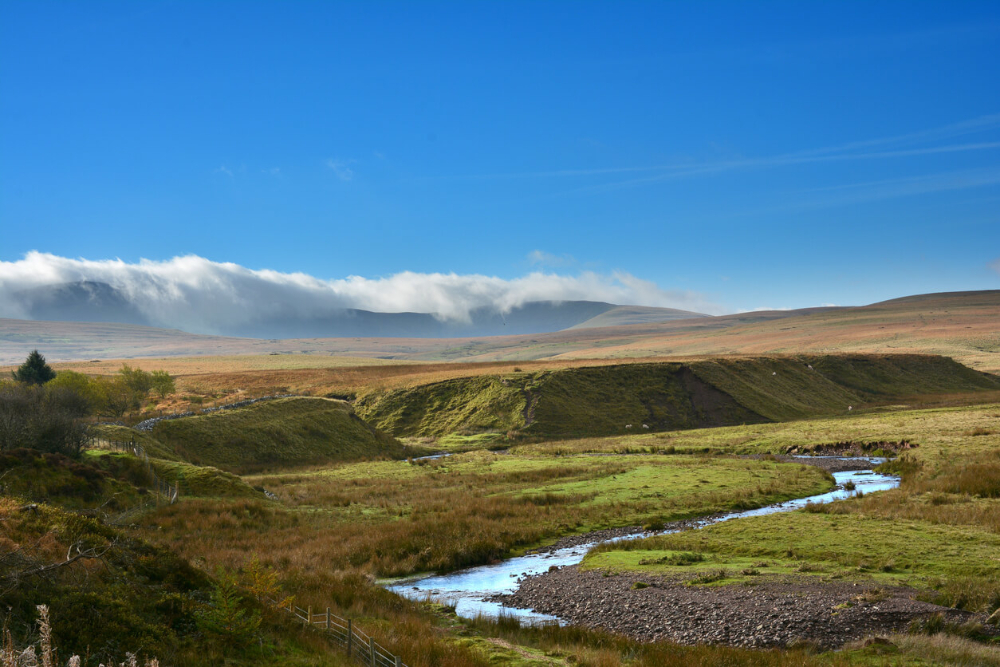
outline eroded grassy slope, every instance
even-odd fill
[[[396,458],[404,456],[403,446],[392,437],[373,428],[356,416],[350,406],[344,402],[318,398],[288,398],[254,404],[246,407],[161,422],[154,427],[151,435],[167,450],[186,461],[200,465],[209,465],[231,472],[243,472],[271,467],[290,467],[379,457]]]
[[[998,379],[972,370],[946,358],[915,355],[848,355],[740,358],[671,363],[644,363],[480,375],[362,395],[356,403],[359,413],[378,427],[400,436],[441,436],[453,433],[511,432],[534,437],[559,438],[628,433],[630,428],[658,431],[765,422],[844,413],[866,404],[914,395],[1000,390]]]

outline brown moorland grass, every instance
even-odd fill
[[[275,492],[282,504],[248,499],[192,499],[160,510],[147,519],[157,530],[149,538],[168,541],[189,558],[204,558],[214,564],[233,566],[265,539],[269,562],[282,570],[312,571],[357,569],[382,576],[398,576],[427,570],[448,570],[497,560],[515,549],[574,532],[694,516],[727,509],[755,507],[783,498],[806,495],[828,487],[830,482],[820,471],[805,466],[718,458],[672,457],[583,457],[573,460],[529,459],[478,452],[417,465],[388,461],[339,466],[328,470],[250,477],[249,482]]]
[[[922,295],[859,307],[752,313],[593,329],[577,329],[541,334],[464,339],[368,338],[267,340],[196,336],[177,331],[110,324],[58,323],[0,320],[0,327],[6,335],[0,341],[0,359],[13,364],[36,346],[51,360],[164,356],[267,354],[272,352],[329,355],[433,361],[525,361],[543,359],[615,358],[810,352],[932,353],[948,356],[979,370],[1000,373],[1000,290]]]

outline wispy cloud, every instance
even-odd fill
[[[1000,258],[999,258],[995,260],[989,265],[996,273],[1000,274]]]
[[[349,165],[352,161],[348,161],[330,158],[326,160],[326,166],[333,171],[337,178],[342,181],[347,182],[351,181],[354,176],[354,172]]]
[[[742,169],[762,169],[813,163],[853,161],[912,157],[937,154],[1000,149],[1000,142],[981,142],[975,143],[901,150],[859,153],[815,154],[794,153],[762,158],[756,158],[720,161],[685,167],[678,167],[666,172],[643,178],[620,181],[578,188],[569,192],[583,192],[615,189],[700,175],[713,174]]]
[[[858,141],[758,158],[744,158],[698,162],[694,160],[665,164],[628,166],[603,168],[551,170],[470,175],[464,178],[485,179],[559,178],[583,177],[648,172],[663,172],[646,178],[617,182],[594,187],[618,187],[674,178],[709,174],[738,169],[765,168],[820,162],[901,158],[935,154],[1000,149],[1000,142],[979,142],[919,148],[875,151],[869,150],[878,147],[902,146],[940,141],[1000,128],[1000,114],[991,114],[946,125],[903,134]]]
[[[152,324],[201,333],[227,333],[255,323],[285,318],[311,318],[327,316],[340,309],[355,308],[382,312],[431,312],[441,320],[468,321],[472,310],[486,307],[502,313],[529,301],[595,300],[621,304],[670,307],[716,314],[724,310],[697,292],[666,289],[625,272],[602,274],[587,271],[568,276],[538,270],[512,280],[475,274],[401,272],[387,277],[369,278],[358,276],[327,280],[305,274],[251,269],[236,264],[215,262],[192,254],[163,261],[138,261],[73,259],[32,251],[16,262],[0,262],[0,317],[25,318],[31,314],[33,288],[83,281],[108,284]]]
[[[815,208],[823,208],[903,197],[974,188],[1000,184],[1000,169],[977,169],[931,174],[915,177],[869,181],[800,191],[796,193],[797,199],[765,210],[771,212]]]
[[[234,178],[234,172],[225,165],[221,165],[221,166],[215,169],[213,173],[220,173],[225,175],[230,178]]]
[[[557,255],[537,249],[532,251],[527,255],[530,265],[556,267],[563,267],[575,264],[576,260],[571,255]]]

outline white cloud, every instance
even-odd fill
[[[328,159],[326,162],[327,167],[333,171],[337,178],[344,182],[348,182],[352,180],[355,172],[349,167],[349,162],[335,159]]]
[[[538,271],[510,280],[493,276],[403,272],[380,278],[354,276],[326,281],[306,274],[251,269],[232,263],[214,262],[192,254],[161,261],[139,261],[70,259],[40,252],[28,252],[21,261],[0,262],[0,317],[25,318],[31,306],[25,303],[25,291],[41,286],[86,281],[109,284],[154,325],[205,333],[220,333],[253,323],[281,318],[323,317],[341,309],[352,308],[382,312],[431,312],[441,320],[468,321],[470,310],[484,307],[504,312],[529,301],[593,300],[621,304],[669,307],[716,314],[723,310],[697,292],[668,290],[624,272],[602,274],[586,271],[572,276]]]
[[[998,258],[998,259],[992,262],[989,266],[995,271],[999,274],[1000,274],[1000,258]]]
[[[529,262],[534,265],[554,267],[567,266],[575,263],[575,259],[569,255],[557,255],[536,249],[530,252],[528,255]]]
[[[221,173],[231,178],[235,177],[233,171],[226,166],[223,165],[215,169],[215,173]]]

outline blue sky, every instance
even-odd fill
[[[863,303],[920,292],[1000,288],[1000,11],[998,3],[430,2],[5,2],[0,2],[0,263],[16,263],[33,250],[63,258],[167,261],[189,253],[213,261],[333,280],[355,275],[375,279],[403,272],[477,274],[513,281],[537,272],[566,276],[630,274],[670,294],[689,291],[718,311]]]

